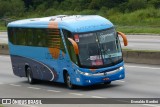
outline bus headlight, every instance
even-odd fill
[[[91,76],[92,74],[91,73],[83,72],[77,69],[76,72],[83,75],[87,76]]]
[[[122,65],[120,68],[119,66],[119,71],[124,69],[124,67]]]
[[[84,75],[88,76],[92,76],[91,75],[90,73],[84,73]]]

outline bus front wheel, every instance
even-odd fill
[[[67,86],[69,89],[73,89],[74,87],[75,86],[71,83],[71,79],[69,74],[67,72],[65,75],[65,82]]]
[[[35,83],[35,79],[33,79],[32,71],[30,67],[28,67],[27,70],[27,78],[29,83],[31,84]]]

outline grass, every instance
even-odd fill
[[[120,25],[116,26],[117,31],[119,31],[123,32],[127,34],[143,34],[141,33],[146,34],[144,33],[151,34],[160,34],[160,27],[156,27],[146,26],[120,26],[122,25],[118,26]],[[0,31],[5,31],[8,29],[4,26],[0,25]]]
[[[6,29],[5,22],[0,20],[0,31],[6,31],[7,27]]]
[[[146,34],[144,33],[156,34],[160,34],[160,27],[156,27],[146,26],[116,26],[116,29],[119,31],[129,34],[137,34],[141,33]]]
[[[111,20],[114,24],[115,25],[117,25],[117,30],[121,31],[125,33],[145,33],[160,34],[160,10],[158,9],[150,8],[146,8],[148,9],[143,9],[139,10],[129,13],[121,13],[116,10],[111,10],[109,11],[107,16],[106,17]]]
[[[146,8],[148,9],[143,9],[139,10],[129,13],[124,13],[126,14],[119,12],[118,12],[114,10],[111,11],[110,9],[109,14],[110,15],[106,16],[106,17],[111,20],[114,24],[118,25],[129,26],[151,26],[160,27],[159,22],[160,24],[160,10],[158,9],[150,8]]]
[[[0,31],[6,31],[8,29],[4,26],[0,26]]]
[[[127,49],[122,49],[122,51],[135,52],[160,52],[160,50],[139,50]]]
[[[147,8],[145,9],[141,9],[133,12],[127,13],[122,13],[117,10],[113,9],[109,10],[104,9],[103,11],[89,10],[84,10],[80,12],[76,11],[66,11],[51,9],[44,12],[46,14],[38,14],[33,12],[28,14],[25,16],[18,18],[19,19],[24,18],[22,19],[34,17],[39,17],[55,15],[60,13],[63,14],[71,14],[69,15],[78,14],[99,14],[105,17],[111,21],[115,26],[116,24],[116,29],[119,31],[129,34],[136,34],[143,33],[143,34],[147,33],[156,34],[160,34],[160,9],[151,8]],[[0,21],[0,31],[6,31],[7,28],[4,26],[5,24],[4,22]],[[17,19],[17,17],[12,17],[13,19]]]

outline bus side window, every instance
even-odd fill
[[[33,40],[33,34],[32,29],[26,29],[26,44],[29,46],[33,46],[34,45]]]
[[[9,42],[12,42],[10,43],[15,44],[16,42],[16,37],[14,33],[15,33],[13,28],[8,28],[8,32]]]
[[[41,36],[42,43],[43,45],[41,46],[46,47],[47,47],[47,29],[42,29],[42,38]]]
[[[59,29],[48,29],[47,43],[48,47],[52,48],[56,48],[61,50],[65,53],[66,53],[63,41],[61,36],[60,33]]]
[[[40,36],[41,40],[40,38],[41,44],[42,47],[46,47],[47,45],[47,29],[40,29],[41,33],[41,38]]]
[[[35,29],[34,36],[34,44],[35,46],[46,47],[47,45],[47,40],[46,35],[47,37],[46,29]]]
[[[25,40],[25,36],[24,29],[20,28],[16,28],[15,35],[16,33],[16,44],[19,45],[25,45],[26,44]]]
[[[72,61],[76,64],[78,64],[77,57],[74,51],[73,45],[69,42],[68,38],[72,38],[72,33],[71,32],[66,30],[62,30],[65,37],[65,40],[68,52],[69,52],[69,55]]]

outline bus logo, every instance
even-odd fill
[[[78,35],[74,35],[74,38],[76,42],[79,42],[79,36]]]
[[[11,99],[2,99],[2,104],[11,104]]]

